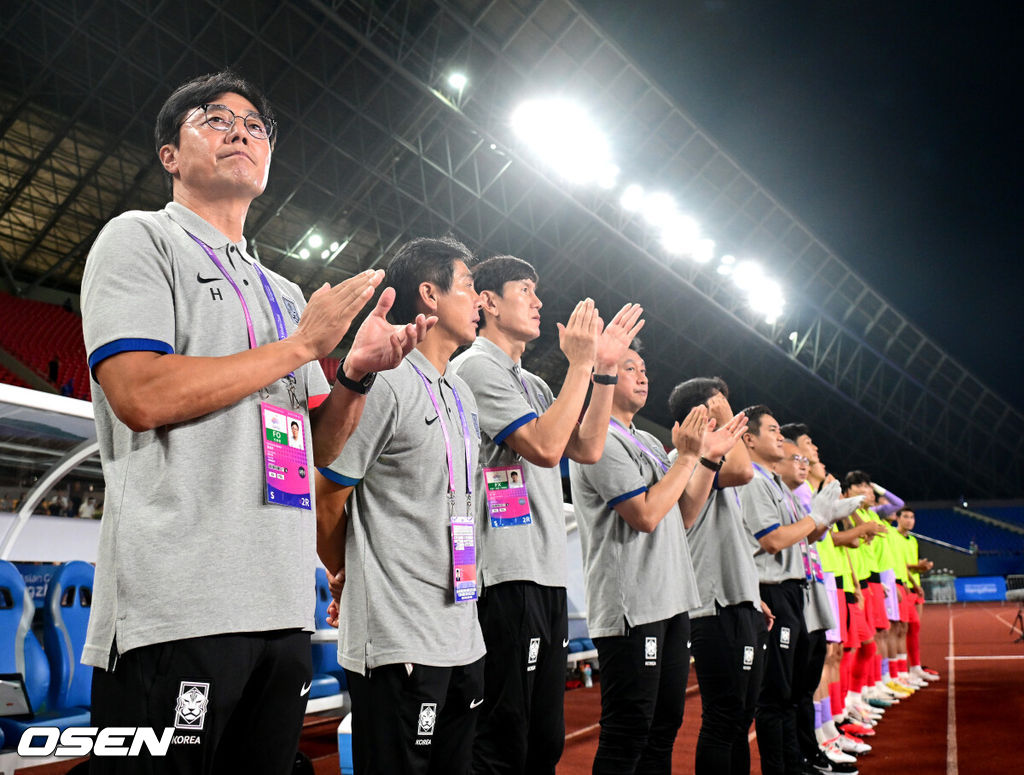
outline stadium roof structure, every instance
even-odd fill
[[[168,194],[153,148],[152,123],[173,86],[199,74],[230,66],[268,91],[281,132],[268,190],[251,208],[245,232],[263,262],[309,290],[386,261],[410,237],[452,232],[480,255],[514,254],[534,262],[541,277],[545,334],[527,352],[526,363],[557,386],[564,370],[553,321],[565,319],[578,298],[593,296],[607,319],[626,300],[646,307],[645,351],[652,391],[645,415],[668,428],[667,395],[674,383],[691,376],[719,374],[730,383],[734,407],[767,402],[781,421],[806,421],[833,470],[864,467],[906,498],[1019,497],[1024,476],[1024,414],[995,394],[905,317],[708,136],[616,43],[570,0],[268,0],[72,3],[44,0],[20,4],[4,16],[0,44],[0,286],[22,296],[42,287],[77,293],[88,248],[106,221],[126,209],[157,209]],[[568,183],[540,159],[510,125],[510,116],[521,100],[554,95],[576,99],[607,134],[622,173],[612,188]],[[771,324],[752,308],[718,261],[702,263],[666,253],[655,227],[619,202],[624,184],[668,191],[717,243],[717,253],[756,256],[786,295],[786,306]],[[467,77],[461,89],[448,80],[456,70]],[[323,248],[308,251],[313,234],[323,237]]]

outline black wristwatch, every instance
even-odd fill
[[[604,375],[595,373],[592,375],[593,383],[601,385],[617,385],[617,375]]]
[[[725,457],[724,456],[716,463],[703,456],[699,456],[699,463],[709,469],[716,472],[720,471],[725,461]]]
[[[355,381],[349,378],[345,375],[343,370],[345,359],[343,358],[340,363],[336,375],[336,381],[347,389],[361,395],[365,395],[373,384],[377,376],[377,372],[370,372],[361,381]]]

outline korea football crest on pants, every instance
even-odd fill
[[[645,637],[645,649],[644,654],[645,662],[645,666],[656,666],[657,660],[657,637]]]
[[[536,670],[537,660],[538,662],[541,639],[539,638],[531,638],[529,643],[527,665],[526,671],[529,672]]]
[[[174,725],[175,729],[198,730],[203,729],[209,702],[210,684],[206,682],[198,682],[182,681],[180,684],[179,695],[176,702],[175,711],[176,712]]]

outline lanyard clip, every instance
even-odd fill
[[[285,384],[291,400],[292,408],[294,409],[298,409],[300,405],[297,397],[296,390],[297,380],[293,374],[289,374],[284,378]]]

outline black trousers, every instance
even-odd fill
[[[803,582],[792,580],[777,584],[760,584],[761,599],[773,610],[775,621],[767,642],[765,674],[755,713],[757,740],[760,754],[762,775],[788,775],[801,772],[803,768],[797,735],[796,710],[794,700],[794,677],[798,651],[806,648],[807,633],[803,615]]]
[[[692,652],[702,701],[702,723],[696,747],[695,775],[750,775],[750,755],[748,732],[753,719],[764,673],[766,644],[768,633],[763,614],[750,603],[717,608],[717,615],[691,619]]]
[[[240,772],[276,775],[292,772],[312,675],[310,639],[308,631],[285,630],[262,633],[241,633],[172,641],[134,649],[120,656],[113,670],[94,669],[92,688],[92,725],[98,727],[153,726],[159,734],[166,727],[174,727],[174,738],[166,757],[91,757],[89,773],[231,773]]]
[[[477,775],[554,775],[565,741],[564,703],[568,632],[566,589],[538,585],[531,582],[507,582],[487,588],[478,603],[478,614],[487,649],[485,660],[485,702],[480,711],[473,751],[473,772]]]
[[[484,703],[484,659],[469,664],[455,667],[439,667],[414,664],[392,664],[374,668],[365,675],[346,670],[353,712],[352,742],[354,771],[358,775],[468,775],[471,770],[472,745],[480,706]]]
[[[815,733],[815,712],[813,695],[820,683],[827,650],[825,630],[818,630],[809,634],[804,647],[797,652],[794,677],[794,700],[797,716],[797,735],[802,755],[806,758],[813,758],[818,751],[818,745]]]
[[[594,639],[600,665],[601,711],[599,744],[592,770],[595,775],[658,775],[670,773],[674,742],[683,717],[690,656],[690,630],[688,614],[682,613],[669,619],[626,629],[625,635]]]

